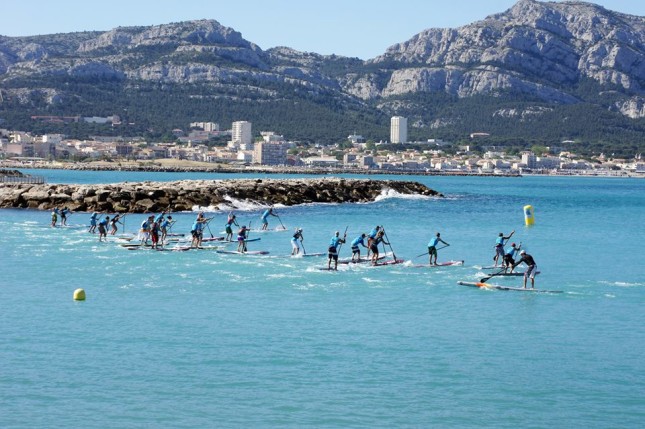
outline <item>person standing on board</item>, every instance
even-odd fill
[[[96,232],[97,224],[98,213],[97,212],[93,212],[90,218],[90,227],[88,231],[90,233],[94,233]]]
[[[384,232],[382,228],[377,234],[375,238],[372,240],[369,248],[371,252],[372,256],[372,265],[377,265],[379,257],[379,253],[378,246],[381,242],[387,245],[390,245],[390,243],[385,241],[384,236]]]
[[[237,252],[241,253],[245,253],[247,251],[246,242],[247,237],[249,229],[244,225],[242,225],[238,232],[237,238],[238,244]]]
[[[118,229],[117,226],[117,224],[122,224],[122,222],[120,220],[120,214],[116,214],[112,219],[110,222],[111,228],[110,234],[113,235],[115,235]]]
[[[58,218],[58,208],[54,208],[52,211],[51,216],[51,227],[56,227],[56,225]]]
[[[265,210],[261,216],[262,225],[261,230],[267,230],[268,226],[268,217],[269,215],[277,217],[278,215],[274,213],[273,209],[271,206],[269,209]]]
[[[72,212],[65,206],[60,212],[61,218],[61,226],[66,226],[67,219],[67,215]]]
[[[239,225],[236,220],[236,216],[230,212],[225,227],[226,234],[225,241],[231,241],[233,240],[233,236],[232,225],[238,226],[239,228]]]
[[[158,249],[159,247],[159,235],[160,229],[158,221],[156,219],[158,218],[153,218],[153,220],[151,224],[150,225],[150,236],[152,245],[151,248],[154,249]]]
[[[531,288],[534,288],[534,279],[537,271],[537,267],[534,258],[530,255],[523,249],[520,253],[521,259],[512,265],[513,269],[519,264],[524,263],[528,266],[527,270],[524,274],[523,286],[526,290],[527,280],[529,277],[531,281]]]
[[[191,230],[192,238],[191,247],[201,247],[202,243],[203,235],[203,229],[205,224],[213,218],[208,218],[208,219],[204,217],[203,212],[200,212],[192,226]]]
[[[160,240],[162,244],[164,244],[167,237],[168,231],[174,222],[172,219],[172,216],[169,215],[162,221],[160,225],[161,235]]]
[[[516,247],[516,243],[512,243],[510,249],[505,251],[504,258],[502,265],[506,273],[507,268],[511,268],[511,274],[513,271],[513,266],[515,262],[515,257],[516,253],[520,252],[521,245]]]
[[[381,227],[377,225],[374,229],[373,228],[367,236],[367,246],[368,250],[367,252],[367,256],[369,259],[371,249],[372,241],[376,239],[377,234],[381,231]]]
[[[302,242],[304,239],[302,232],[303,232],[302,228],[296,228],[291,240],[292,247],[292,251],[291,256],[299,254],[300,250],[300,245],[299,247],[298,241]]]
[[[152,215],[151,215],[142,222],[140,228],[139,235],[139,239],[141,243],[142,244],[146,244],[150,237],[150,226],[154,220],[154,216]]]
[[[106,217],[99,221],[98,224],[99,237],[99,241],[103,241],[102,238],[104,238],[106,243],[107,241],[107,228],[110,221],[110,219],[107,215]]]
[[[366,248],[368,248],[369,247],[365,244],[364,239],[368,236],[364,233],[363,233],[357,237],[351,242],[352,258],[351,257],[352,262],[359,262],[361,261],[360,252],[360,248],[359,246],[361,245]]]
[[[345,243],[345,236],[342,238],[339,237],[339,231],[336,231],[335,235],[331,238],[328,250],[328,270],[331,270],[331,265],[332,259],[335,263],[334,270],[337,270],[338,260],[338,247],[343,243]]]
[[[449,246],[449,244],[440,238],[440,234],[441,233],[437,232],[435,237],[430,240],[428,244],[429,264],[432,265],[437,265],[437,246],[439,242],[443,243],[445,246]],[[433,255],[434,257],[434,264],[433,261]]]
[[[503,265],[504,255],[504,246],[507,240],[511,238],[515,232],[514,230],[508,235],[510,236],[505,236],[500,232],[496,241],[495,246],[495,257],[494,255],[495,268],[498,264],[498,262]]]

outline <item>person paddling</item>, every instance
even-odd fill
[[[372,264],[376,266],[379,258],[379,253],[378,246],[381,242],[387,245],[391,245],[389,242],[385,241],[384,236],[384,232],[381,228],[377,233],[375,238],[371,241],[370,248],[369,248],[372,254]]]
[[[161,233],[160,242],[165,245],[165,241],[167,237],[168,231],[171,228],[175,221],[171,218],[173,217],[169,215],[161,222],[160,227]]]
[[[291,239],[292,248],[292,252],[291,255],[295,255],[299,254],[300,250],[300,247],[298,241],[302,242],[304,239],[302,232],[303,232],[302,228],[296,228],[294,233]]]
[[[377,234],[381,231],[382,227],[377,225],[374,229],[373,228],[367,236],[367,248],[368,246],[367,256],[369,259],[372,243],[372,241],[376,239]]]
[[[336,231],[334,236],[331,238],[328,250],[328,270],[331,270],[331,265],[332,259],[335,263],[334,270],[337,270],[338,260],[338,249],[339,245],[345,243],[345,238],[347,237],[340,238],[340,232]]]
[[[515,262],[515,255],[520,251],[521,245],[516,247],[516,243],[512,243],[511,248],[505,251],[504,258],[502,266],[504,267],[504,271],[505,273],[509,267],[511,270],[511,274],[513,271],[513,266]]]
[[[120,214],[116,214],[112,219],[110,222],[111,228],[110,234],[113,235],[115,235],[118,229],[117,226],[117,224],[122,224],[122,222],[120,220]]]
[[[56,227],[56,225],[58,218],[58,212],[59,214],[58,208],[54,208],[51,213],[51,227]]]
[[[495,268],[500,262],[500,265],[503,264],[504,256],[504,246],[507,240],[511,238],[515,232],[514,230],[506,237],[501,231],[499,234],[494,247],[495,249],[495,257],[494,255]]]
[[[236,216],[230,212],[225,227],[226,234],[225,241],[232,241],[233,239],[233,234],[232,225],[238,226],[239,228],[239,225],[236,220]]]
[[[525,263],[528,267],[526,272],[524,273],[523,286],[526,290],[527,280],[529,277],[531,281],[531,288],[534,289],[535,287],[535,283],[534,281],[537,270],[537,266],[535,261],[533,257],[524,251],[526,250],[521,250],[520,255],[521,259],[514,263],[512,267],[514,268],[521,263]]]
[[[98,224],[99,237],[99,241],[103,241],[103,237],[107,243],[107,228],[110,221],[110,218],[106,216],[105,218],[101,220]]]
[[[430,240],[428,244],[429,264],[432,265],[437,265],[437,246],[439,242],[443,243],[445,246],[449,246],[449,244],[440,238],[440,234],[441,233],[437,232],[435,237]],[[433,261],[433,255],[434,257],[434,264]]]
[[[97,224],[98,212],[93,212],[90,218],[90,226],[88,232],[90,233],[94,233],[96,232]]]
[[[351,257],[352,262],[360,262],[361,258],[360,252],[360,248],[359,246],[361,245],[367,249],[368,247],[365,243],[364,239],[368,236],[364,233],[363,233],[357,237],[351,242],[352,258]]]
[[[61,219],[61,224],[62,226],[66,226],[67,224],[67,215],[71,213],[67,206],[64,206],[62,210],[60,211]]]
[[[238,246],[237,251],[240,253],[244,253],[247,251],[246,242],[247,237],[249,229],[244,225],[242,225],[238,232],[237,237]]]
[[[275,213],[274,212],[273,207],[268,208],[270,209],[265,210],[261,216],[262,225],[261,230],[267,230],[268,226],[268,218],[270,215],[275,217],[279,216]]]

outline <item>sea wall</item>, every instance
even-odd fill
[[[267,205],[278,204],[289,206],[308,203],[372,202],[385,191],[391,190],[403,194],[413,194],[431,196],[443,195],[417,182],[407,181],[327,178],[316,179],[288,179],[186,180],[171,182],[150,182],[82,185],[54,184],[35,185],[29,184],[0,184],[0,208],[27,208],[43,210],[66,206],[73,211],[87,211],[137,213],[192,210],[193,206],[214,207],[223,204],[234,207],[237,201]]]

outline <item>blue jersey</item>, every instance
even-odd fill
[[[380,229],[376,228],[374,229],[370,232],[368,236],[370,237],[368,238],[375,238],[379,230]]]
[[[109,221],[105,218],[103,219],[99,222],[99,225],[106,226],[107,226],[108,222]]]
[[[439,242],[440,239],[437,237],[435,237],[429,241],[428,246],[429,247],[436,247]]]
[[[203,228],[203,223],[198,221],[195,221],[192,226],[191,231],[201,231]]]
[[[270,210],[266,210],[261,216],[261,219],[265,222],[270,214]]]
[[[496,240],[496,246],[503,246],[504,244],[504,238],[502,237],[498,237]]]
[[[332,247],[336,249],[341,242],[341,238],[335,236],[331,238],[330,243],[330,248]]]
[[[170,223],[171,222],[166,219],[164,219],[164,220],[160,225],[161,228],[163,229],[167,228],[170,224]]]
[[[365,239],[361,236],[359,236],[352,241],[351,244],[352,247],[358,247],[361,243],[363,246],[365,245],[364,240]]]
[[[155,216],[154,221],[159,223],[162,218],[163,218],[164,214],[163,213],[161,214],[157,214],[159,215]]]
[[[510,248],[510,249],[505,252],[505,256],[506,255],[514,257],[515,253],[517,252],[517,248],[513,247]]]

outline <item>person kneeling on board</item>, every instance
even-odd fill
[[[534,258],[530,255],[523,249],[520,253],[521,258],[516,262],[512,265],[513,269],[519,264],[524,263],[528,266],[527,270],[524,274],[523,287],[526,288],[527,283],[527,279],[530,278],[531,282],[531,288],[534,288],[534,281],[537,270],[537,267]]]

